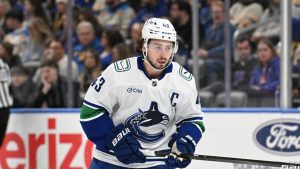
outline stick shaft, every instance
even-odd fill
[[[275,167],[292,166],[300,166],[299,164],[283,162],[273,161],[256,160],[252,159],[237,158],[229,157],[215,156],[203,155],[196,155],[198,154],[192,155],[187,155],[182,154],[180,157],[193,159],[194,160],[201,160],[208,161],[223,162],[230,163],[245,164],[256,165],[271,166]],[[164,151],[164,150],[162,151],[156,151],[153,153],[151,154],[155,154],[155,156],[161,157],[165,157],[169,155],[169,151]]]

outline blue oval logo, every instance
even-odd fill
[[[264,150],[270,153],[278,154],[283,155],[291,155],[300,154],[300,120],[294,119],[278,119],[280,120],[275,120],[267,122],[263,124],[256,129],[254,133],[254,140],[257,145]]]

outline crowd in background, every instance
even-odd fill
[[[0,0],[0,58],[9,64],[12,80],[12,92],[14,100],[14,107],[67,107],[67,102],[71,99],[75,108],[80,106],[85,93],[89,86],[101,73],[104,69],[112,63],[130,57],[142,56],[135,44],[140,37],[141,31],[144,21],[151,17],[160,17],[167,18],[173,23],[178,35],[179,49],[174,59],[186,69],[191,70],[193,63],[191,58],[192,42],[192,19],[191,0],[87,0],[75,0],[72,8],[73,36],[68,38],[67,29],[67,0]],[[235,107],[250,107],[263,106],[273,107],[278,104],[276,100],[280,87],[280,58],[279,54],[280,38],[280,0],[261,1],[257,0],[231,0],[230,13],[230,33],[227,37],[231,38],[232,64],[231,70],[232,74],[232,89],[231,96]],[[200,59],[200,89],[199,93],[203,106],[220,107],[224,106],[224,72],[225,68],[224,49],[225,36],[224,31],[224,2],[220,0],[199,0],[199,44],[198,55]],[[293,106],[298,107],[300,95],[300,79],[299,75],[300,57],[300,0],[292,0],[292,42],[293,80]],[[71,38],[72,48],[71,64],[72,76],[71,78],[68,73],[67,39]],[[73,79],[74,98],[68,98],[68,77]],[[244,33],[236,36],[235,32],[248,28],[254,25],[260,25]]]

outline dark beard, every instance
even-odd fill
[[[150,59],[147,59],[150,65],[154,68],[160,70],[166,69],[170,64],[171,60],[172,57],[170,57],[168,61],[163,68],[159,68],[156,66],[154,64]]]

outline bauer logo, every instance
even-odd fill
[[[291,155],[300,154],[300,120],[294,119],[278,119],[280,120],[275,120],[267,122],[258,127],[255,131],[253,136],[254,140],[255,143],[263,150],[273,154],[286,155]]]

